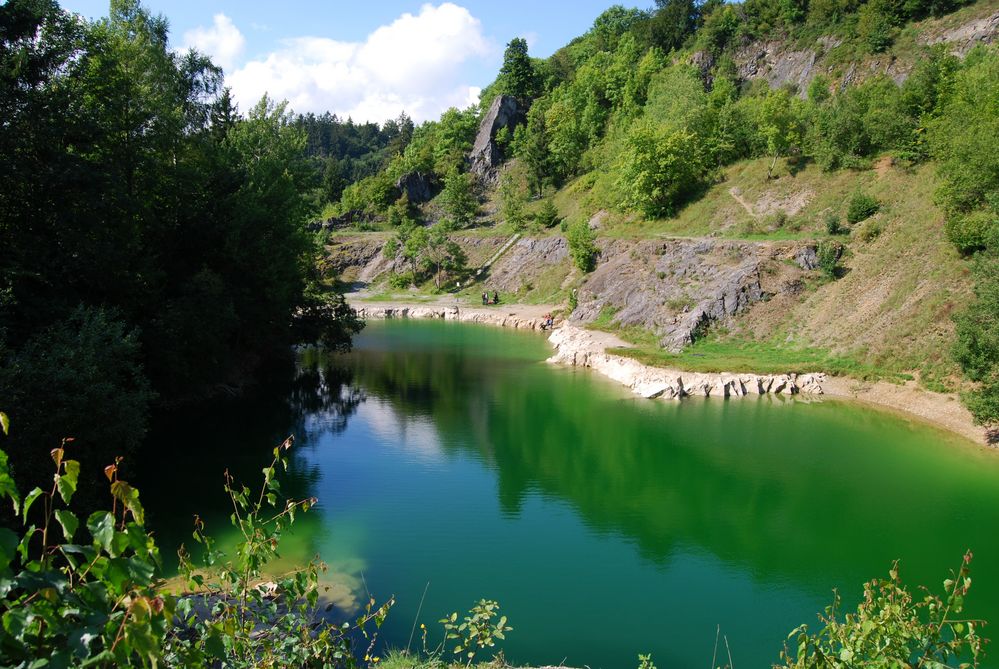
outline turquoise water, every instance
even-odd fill
[[[216,509],[216,530],[224,531],[220,473],[226,466],[251,481],[275,443],[291,432],[299,439],[285,491],[320,499],[283,552],[290,564],[319,553],[330,565],[337,602],[350,606],[350,592],[398,597],[382,636],[391,645],[405,648],[425,589],[420,620],[439,641],[437,619],[485,597],[498,600],[514,629],[503,646],[511,663],[634,668],[637,653],[652,653],[659,667],[706,667],[711,661],[717,626],[728,640],[736,666],[757,667],[776,661],[786,633],[830,604],[833,587],[854,603],[864,580],[886,574],[893,558],[901,558],[904,581],[936,588],[968,547],[975,551],[969,614],[999,620],[999,456],[927,426],[849,403],[768,398],[671,402],[642,400],[591,372],[547,366],[548,344],[538,335],[439,321],[370,323],[346,357],[303,351],[297,372],[274,382],[264,396],[160,427],[149,448],[163,456],[145,473],[147,505],[163,546],[175,543],[187,532],[191,512]],[[183,476],[185,497],[177,501],[177,476]]]

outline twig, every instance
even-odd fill
[[[727,635],[725,635],[724,638],[725,643],[728,656],[729,665],[729,669],[734,669],[734,663],[733,663],[730,649],[729,644],[727,639]]]
[[[716,669],[716,661],[718,645],[720,633],[720,624],[717,624],[716,629],[716,637],[714,646],[714,650],[710,669]]]
[[[415,628],[417,624],[430,583],[429,580],[426,585],[413,623],[410,636],[407,645],[406,652],[408,653],[410,650],[412,640],[415,633]]]

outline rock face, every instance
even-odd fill
[[[433,196],[433,190],[431,182],[427,176],[419,172],[410,172],[400,177],[395,184],[401,193],[406,195],[411,204],[420,204],[429,201]]]
[[[495,140],[497,132],[504,128],[512,135],[515,126],[522,120],[524,111],[513,96],[501,95],[495,98],[481,123],[469,158],[470,162],[470,171],[484,181],[492,181],[495,176],[495,167],[499,165],[503,158],[503,153]]]
[[[722,321],[743,312],[753,304],[782,291],[789,280],[801,275],[797,270],[774,260],[794,254],[795,248],[770,244],[711,240],[694,240],[642,241],[608,240],[601,246],[601,262],[578,291],[578,306],[570,318],[575,323],[589,323],[612,311],[612,322],[625,326],[639,326],[655,332],[664,348],[676,352],[692,342],[704,328],[714,321]]]
[[[647,366],[633,359],[607,353],[605,349],[608,343],[605,335],[566,324],[552,332],[549,340],[555,348],[555,354],[548,359],[549,363],[590,368],[628,387],[636,394],[646,398],[679,399],[686,396],[715,397],[723,398],[770,394],[785,395],[808,394],[823,394],[822,385],[827,378],[823,373],[803,374],[792,373],[773,375],[711,373],[696,373]]]

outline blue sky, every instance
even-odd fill
[[[504,45],[516,35],[527,38],[534,56],[545,57],[577,35],[581,35],[614,0],[576,0],[572,2],[441,0],[430,2],[378,1],[359,2],[294,0],[262,2],[167,0],[145,0],[144,6],[169,18],[172,44],[175,48],[197,47],[223,66],[240,108],[245,110],[265,92],[276,98],[289,100],[295,111],[330,111],[359,120],[383,121],[405,111],[419,121],[436,117],[449,106],[465,107],[475,100],[479,89],[493,80],[501,63]],[[107,14],[107,0],[63,0],[62,7],[93,19]]]

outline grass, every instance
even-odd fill
[[[633,348],[624,347],[609,349],[610,353],[632,358],[651,366],[673,368],[705,373],[717,373],[721,372],[767,374],[822,372],[870,380],[886,380],[900,382],[912,379],[910,375],[890,371],[861,363],[851,358],[834,356],[827,350],[819,348],[797,348],[782,344],[734,339],[700,340],[677,355],[655,346],[651,348],[646,341]],[[629,339],[623,333],[622,338]]]

